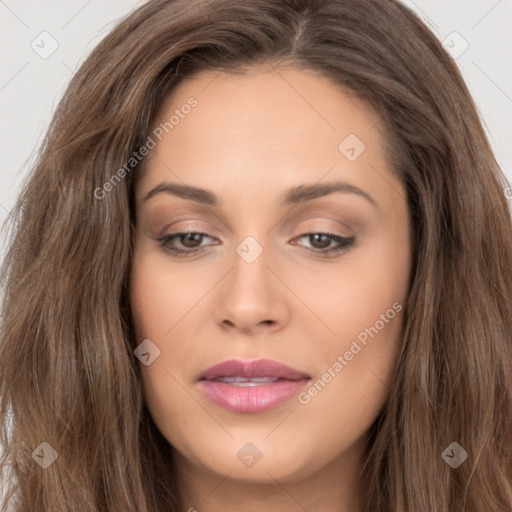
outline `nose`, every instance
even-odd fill
[[[286,300],[286,288],[277,275],[276,271],[268,266],[267,250],[263,251],[254,261],[249,263],[236,253],[234,258],[233,267],[222,283],[217,298],[217,303],[215,312],[217,323],[224,329],[246,334],[253,334],[277,331],[285,325],[289,317],[289,312]]]

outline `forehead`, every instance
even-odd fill
[[[312,140],[328,133],[340,136],[348,129],[361,134],[374,128],[379,120],[378,115],[351,91],[334,83],[327,77],[316,71],[290,67],[280,68],[261,65],[247,70],[242,75],[213,71],[205,71],[184,80],[174,89],[160,109],[155,120],[156,125],[169,121],[170,115],[186,108],[192,97],[197,101],[197,106],[184,116],[198,121],[207,131],[213,130],[220,136],[218,128],[231,129],[243,135],[260,130],[259,139],[266,133],[273,135],[273,128],[287,128],[286,135],[290,135],[292,126],[296,132],[309,134]],[[179,125],[185,126],[190,123],[180,123],[185,118],[180,115],[180,122],[171,128],[175,135],[188,135],[189,131]]]
[[[156,145],[148,156],[138,192],[139,196],[160,180],[182,181],[188,184],[214,189],[236,185],[238,191],[246,185],[248,193],[272,188],[288,188],[299,182],[317,182],[328,174],[329,181],[336,179],[353,180],[354,184],[369,187],[376,177],[372,167],[379,168],[382,173],[386,164],[381,132],[378,128],[379,117],[371,108],[318,72],[293,68],[258,67],[249,70],[244,74],[232,74],[207,71],[181,82],[168,97],[157,113],[152,128]]]

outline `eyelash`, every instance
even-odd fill
[[[354,244],[355,237],[342,237],[333,233],[323,232],[310,232],[302,234],[299,239],[306,236],[317,235],[323,235],[327,236],[333,241],[337,242],[339,245],[333,248],[321,249],[312,249],[308,248],[308,250],[326,257],[332,254],[343,254],[351,249]],[[171,244],[174,239],[189,234],[207,236],[208,238],[208,234],[195,231],[191,231],[189,232],[179,232],[156,239],[165,250],[178,257],[187,257],[202,251],[205,247],[185,250],[174,247]]]

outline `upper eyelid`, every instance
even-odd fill
[[[316,234],[322,233],[329,234],[346,238],[351,238],[353,235],[348,234],[336,233],[335,230],[328,228],[318,228],[314,227],[302,230],[295,236],[295,237],[313,233]],[[169,237],[188,234],[197,234],[204,235],[210,238],[219,238],[211,234],[207,231],[199,229],[192,228],[190,229],[179,229],[170,233],[164,234],[159,238]]]
[[[327,231],[332,233],[340,229],[347,231],[354,231],[347,226],[334,218],[328,216],[321,219],[302,219],[299,224],[309,221],[314,223],[313,227],[308,227],[298,231],[302,233],[307,232],[313,232],[317,233]],[[209,228],[203,228],[195,224],[194,224],[181,228],[172,227],[173,231],[170,235],[178,233],[190,233],[190,232],[206,234],[209,236],[214,236],[209,233]],[[181,224],[183,222],[202,222],[201,220],[197,221],[198,220],[179,220],[164,228],[164,231],[172,226]],[[337,224],[339,228],[333,228],[328,225],[321,226],[320,224],[327,222],[329,224]],[[350,237],[351,233],[335,233],[339,236],[343,236]],[[224,230],[215,228],[212,230],[217,231],[224,232]],[[285,226],[291,224],[288,220],[285,225]],[[229,233],[232,234],[233,230],[229,229]]]
[[[322,206],[311,204],[306,204],[303,211],[299,206],[291,216],[287,213],[279,218],[278,222],[272,224],[267,233],[274,230],[288,230],[288,226],[310,221],[335,223],[350,231],[352,230],[350,226],[360,228],[362,222],[366,223],[366,214],[349,209],[347,213],[342,206],[338,211],[338,205],[330,206]],[[180,207],[169,212],[165,208],[160,215],[155,211],[157,218],[161,215],[166,216],[172,212],[172,216],[176,216],[176,220],[165,227],[162,231],[178,224],[191,222],[206,223],[213,227],[214,231],[225,234],[231,234],[235,231],[234,227],[229,220],[216,214],[202,205],[194,205],[193,209]],[[341,222],[344,218],[348,223]],[[153,215],[148,218],[152,219]]]

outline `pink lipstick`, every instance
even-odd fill
[[[228,360],[214,366],[201,373],[198,380],[202,390],[212,402],[233,412],[256,413],[270,409],[288,400],[302,390],[312,377],[305,373],[275,361],[266,359],[252,361]]]

